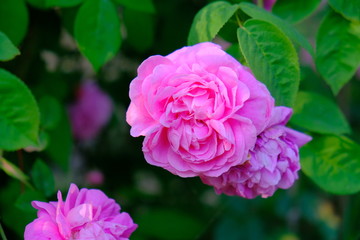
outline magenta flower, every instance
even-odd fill
[[[94,189],[88,189],[84,188],[80,190],[75,184],[71,184],[66,200],[63,203],[61,192],[58,192],[58,202],[52,202],[48,203],[36,201],[32,202],[33,207],[38,209],[38,218],[26,226],[24,237],[25,240],[107,240],[127,240],[137,227],[128,213],[124,212],[120,213],[120,206],[114,200],[107,197],[102,191]]]
[[[86,81],[79,87],[77,98],[75,103],[69,107],[69,111],[70,119],[72,127],[72,131],[75,138],[81,140],[89,140],[95,138],[101,129],[108,121],[112,113],[113,106],[111,100],[95,83],[90,81]]]
[[[143,151],[147,162],[153,165],[162,167],[174,174],[184,177],[190,177],[202,175],[216,177],[227,171],[231,167],[243,163],[250,148],[254,146],[257,134],[264,129],[270,118],[274,102],[265,85],[256,80],[249,70],[221,49],[219,45],[206,42],[178,50],[166,56],[153,56],[145,60],[138,69],[138,75],[130,84],[130,95],[131,103],[127,112],[127,121],[131,126],[131,136],[145,136],[143,144]]]
[[[276,0],[262,0],[264,9],[269,10],[267,11],[271,11],[273,6],[276,2]],[[254,0],[255,4],[256,3],[260,0]]]
[[[292,109],[285,107],[276,107],[268,126],[258,137],[254,148],[249,153],[247,161],[240,165],[233,167],[227,172],[218,177],[201,177],[202,181],[206,184],[213,186],[218,194],[223,193],[229,195],[237,195],[246,198],[254,198],[260,195],[265,198],[273,195],[278,188],[286,189],[292,186],[294,182],[298,177],[298,172],[300,168],[299,156],[299,152],[298,148],[310,141],[311,137],[286,127],[285,126],[289,119],[292,113]]]

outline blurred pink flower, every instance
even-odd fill
[[[32,202],[33,207],[38,209],[38,218],[26,226],[24,237],[25,240],[91,240],[127,240],[137,227],[128,213],[124,212],[120,213],[120,206],[114,200],[109,198],[101,190],[83,188],[80,191],[75,184],[71,184],[66,200],[63,203],[61,192],[58,192],[58,202],[52,202],[48,203],[36,201]]]
[[[261,0],[263,1],[263,5],[264,9],[267,9],[265,10],[271,11],[271,10],[273,6],[276,2],[276,0]],[[254,0],[254,4],[255,3],[257,4],[259,0]]]
[[[99,185],[103,184],[104,180],[104,175],[101,171],[97,170],[92,170],[88,172],[87,172],[85,176],[85,180],[87,184],[94,185]]]
[[[113,106],[110,97],[99,88],[95,83],[90,81],[86,81],[79,87],[77,98],[75,103],[69,107],[69,111],[70,119],[72,127],[73,134],[76,139],[83,140],[90,140],[96,137],[99,132],[103,126],[107,123],[112,113]]]
[[[233,167],[227,172],[218,177],[201,177],[202,181],[206,184],[214,186],[216,193],[223,193],[229,195],[237,195],[246,198],[254,198],[259,195],[265,198],[273,195],[278,188],[286,189],[292,186],[294,182],[298,177],[297,171],[300,169],[299,154],[298,148],[310,141],[311,137],[286,127],[285,126],[289,119],[292,113],[292,109],[285,107],[275,107],[271,120],[267,128],[258,136],[255,147],[249,153],[248,159],[244,164]]]
[[[266,126],[270,118],[273,107],[274,101],[264,84],[256,80],[249,70],[228,54],[222,50],[220,46],[209,42],[205,42],[180,49],[166,56],[153,56],[145,60],[138,69],[138,75],[130,84],[130,95],[131,103],[127,112],[127,121],[131,126],[131,135],[136,137],[141,135],[145,137],[143,144],[143,151],[147,162],[153,165],[162,167],[174,174],[184,177],[190,177],[202,175],[216,177],[227,171],[231,167],[243,163],[250,148],[254,146],[257,136]]]

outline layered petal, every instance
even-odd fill
[[[63,202],[61,191],[58,192],[58,201],[48,203],[35,201],[31,204],[38,210],[38,218],[26,226],[24,237],[25,240],[81,240],[87,239],[102,240],[124,240],[129,239],[130,235],[137,227],[128,213],[120,212],[120,206],[114,200],[107,197],[102,191],[95,189],[88,189],[84,188],[79,190],[75,184],[71,184],[65,202]]]
[[[260,196],[265,198],[273,195],[275,191],[279,188],[285,189],[290,188],[298,177],[298,171],[300,170],[299,151],[299,147],[311,140],[310,136],[304,134],[291,129],[285,126],[292,113],[291,109],[284,107],[276,107],[272,113],[272,117],[264,131],[260,133],[257,137],[255,146],[249,152],[249,157],[245,163],[232,167],[228,171],[217,177],[201,176],[202,181],[206,184],[213,186],[218,194],[223,193],[229,195],[235,195],[247,198],[253,198]]]
[[[127,121],[131,126],[131,136],[145,136],[143,150],[146,161],[153,165],[162,167],[175,174],[183,177],[204,176],[218,176],[225,172],[231,167],[244,162],[249,150],[254,146],[257,134],[264,129],[270,119],[274,101],[270,94],[264,85],[255,79],[249,70],[215,44],[207,42],[182,48],[166,56],[154,56],[147,59],[140,65],[137,76],[130,85],[130,95],[131,102],[127,112]]]

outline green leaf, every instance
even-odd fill
[[[47,133],[44,129],[40,129],[39,133],[38,144],[36,145],[31,145],[24,148],[24,151],[28,152],[32,152],[36,151],[38,152],[42,151],[47,148],[49,140],[49,137]]]
[[[154,41],[155,29],[155,25],[154,16],[151,14],[141,12],[128,9],[123,9],[123,17],[125,26],[127,26],[127,42],[139,52],[143,52],[149,49],[153,45]],[[141,29],[141,31],[138,30]]]
[[[83,2],[85,0],[43,0],[46,1],[46,7],[72,7],[77,5]]]
[[[225,235],[227,240],[236,240],[243,239],[250,240],[267,239],[271,238],[265,238],[264,227],[264,222],[254,216],[247,218],[247,221],[241,221],[236,218],[227,215],[220,219],[218,223],[215,227],[214,240],[223,240]]]
[[[34,97],[24,83],[15,76],[0,68],[0,94],[1,98],[0,111],[0,149],[11,151],[26,147],[30,145],[38,145],[39,120],[39,111]]]
[[[27,212],[19,209],[15,204],[21,192],[21,188],[19,182],[11,179],[12,180],[4,182],[0,190],[0,197],[1,221],[10,229],[16,233],[18,237],[10,239],[24,239],[24,232],[25,226],[36,218],[36,213],[32,212]]]
[[[303,172],[309,177],[318,185],[323,189],[334,194],[351,194],[360,191],[360,183],[359,179],[360,175],[360,146],[351,140],[345,137],[335,136],[324,136],[317,139],[314,139],[301,149],[301,163]]]
[[[137,11],[148,13],[155,13],[156,11],[155,7],[152,0],[135,0],[137,1],[131,0],[115,0],[113,1],[124,6],[129,9],[131,9]]]
[[[34,7],[38,8],[43,9],[54,7],[72,7],[78,5],[84,1],[85,0],[27,0],[28,3]]]
[[[341,238],[349,240],[352,239],[354,240],[359,239],[360,235],[360,229],[358,225],[360,221],[360,193],[347,199],[346,203],[343,218],[343,225],[342,234]]]
[[[47,8],[47,0],[25,0],[32,6],[38,8],[43,9]]]
[[[32,168],[31,172],[31,176],[34,184],[36,188],[42,192],[45,196],[50,197],[55,191],[55,184],[53,175],[51,170],[42,160],[38,159],[37,159]]]
[[[243,11],[252,18],[265,21],[274,25],[284,32],[292,41],[297,43],[310,53],[313,57],[314,55],[314,51],[311,45],[306,38],[302,35],[292,26],[285,21],[280,18],[261,8],[251,3],[243,2],[239,4],[240,9]]]
[[[115,7],[110,0],[87,0],[80,8],[75,21],[75,38],[81,52],[91,63],[96,72],[100,67],[113,57],[114,57],[119,49],[121,43],[120,24],[119,16]]]
[[[238,43],[234,43],[236,44],[233,44],[225,51],[229,54],[240,62],[240,63],[245,64],[245,60],[243,55],[242,55],[240,47]]]
[[[17,45],[21,42],[26,34],[28,26],[28,11],[24,0],[1,0],[0,9],[0,16],[1,20],[0,23],[0,30],[7,35],[11,42]]]
[[[12,177],[29,186],[30,186],[29,182],[27,181],[29,180],[28,176],[23,173],[19,168],[4,158],[0,158],[0,169],[2,169],[5,173],[11,177]]]
[[[232,5],[227,2],[220,1],[218,2],[214,2],[207,5],[198,12],[195,17],[191,26],[188,38],[188,45],[192,45],[196,44],[200,42],[212,41],[215,36],[217,35],[220,30],[230,18],[234,15],[238,8],[238,5]]]
[[[351,22],[345,19],[340,15],[334,12],[330,12],[325,18],[320,27],[317,34],[316,45],[316,65],[319,72],[330,86],[335,95],[337,94],[344,84],[348,82],[355,73],[360,64],[360,22]]]
[[[0,61],[7,61],[12,59],[16,56],[20,54],[19,50],[18,50],[4,33],[0,32]]]
[[[152,239],[167,240],[175,240],[192,239],[196,239],[199,235],[203,229],[203,224],[199,221],[191,216],[179,211],[170,209],[149,209],[148,211],[143,213],[135,220],[138,225],[143,227],[141,233],[147,236]]]
[[[299,85],[300,77],[300,73],[298,60],[296,52],[290,40],[277,28],[273,25],[267,22],[259,20],[252,19],[245,22],[244,27],[238,29],[238,38],[241,50],[245,58],[256,78],[264,83],[267,87],[276,101],[276,105],[292,106],[295,100]]]
[[[341,134],[350,133],[350,127],[345,117],[337,105],[337,104],[332,101],[326,97],[315,93],[307,92],[299,92],[296,99],[294,107],[294,113],[291,119],[291,123],[308,130],[319,133],[328,134]]]
[[[67,31],[72,36],[74,36],[74,29],[75,21],[78,11],[80,8],[80,6],[75,6],[77,7],[67,8],[63,8],[61,11],[61,15],[62,25]]]
[[[70,123],[64,107],[61,112],[61,119],[56,128],[49,130],[49,138],[50,138],[48,146],[46,149],[46,151],[54,162],[60,166],[64,171],[67,171],[69,167],[71,153],[73,144],[72,137],[71,128]]]
[[[334,10],[342,15],[349,20],[356,21],[360,22],[360,4],[359,0],[329,0],[329,3]]]
[[[272,12],[276,15],[286,20],[294,23],[303,20],[316,10],[319,5],[321,1],[322,0],[303,0],[301,1],[277,0],[273,8],[272,7]]]
[[[39,99],[39,103],[38,103],[40,111],[41,119],[40,123],[43,129],[51,129],[55,128],[58,124],[61,118],[61,110],[62,112],[61,106],[59,102],[56,98],[49,96],[43,96],[43,97]]]
[[[39,201],[46,202],[46,199],[42,193],[34,190],[30,190],[28,189],[23,193],[16,199],[15,206],[20,210],[30,213],[36,213],[37,211],[36,209],[32,207],[31,202],[34,201]]]

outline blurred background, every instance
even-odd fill
[[[27,31],[18,44],[21,54],[12,61],[0,63],[0,67],[6,69],[23,80],[33,93],[39,105],[41,116],[40,136],[44,149],[27,148],[13,152],[5,152],[4,156],[33,179],[49,184],[42,191],[29,189],[22,183],[7,176],[4,172],[0,170],[0,222],[8,240],[22,239],[25,225],[35,219],[36,211],[30,205],[30,200],[55,201],[57,188],[65,195],[70,183],[75,183],[80,187],[99,188],[121,205],[123,211],[128,212],[139,226],[130,239],[137,240],[183,240],[188,239],[241,240],[278,239],[285,240],[308,239],[355,239],[346,236],[346,229],[360,226],[360,195],[348,196],[336,196],[323,191],[301,172],[295,185],[290,190],[278,190],[273,197],[265,199],[258,198],[251,200],[215,194],[212,188],[201,183],[198,178],[180,178],[160,168],[147,164],[141,150],[143,137],[134,138],[129,135],[130,128],[125,120],[125,114],[130,101],[128,96],[129,84],[136,75],[137,66],[150,55],[165,55],[186,45],[188,33],[195,14],[210,1],[203,0],[167,0],[139,1],[139,5],[130,1],[115,0],[121,24],[122,42],[119,52],[96,73],[90,64],[79,51],[73,36],[75,18],[80,6],[57,8],[42,8],[36,0],[29,0],[25,7],[28,14]],[[342,89],[336,100],[352,126],[354,139],[360,141],[359,110],[360,73],[353,80]],[[299,49],[301,65],[301,90],[311,90],[332,97],[331,91],[317,73],[311,58],[303,50]],[[318,27],[327,7],[325,2],[317,10],[304,20],[294,24],[313,44]],[[77,121],[69,114],[72,107],[84,108],[83,123],[75,126],[70,120]],[[96,132],[87,134],[86,119],[90,116],[103,120],[89,120],[89,126],[96,125]],[[89,82],[94,85],[87,96],[83,87]],[[228,51],[237,58],[237,49],[232,48]],[[22,24],[19,17],[10,24]],[[8,23],[1,18],[0,29]],[[0,0],[0,13],[7,12],[1,6]],[[80,101],[90,101],[81,106]]]

